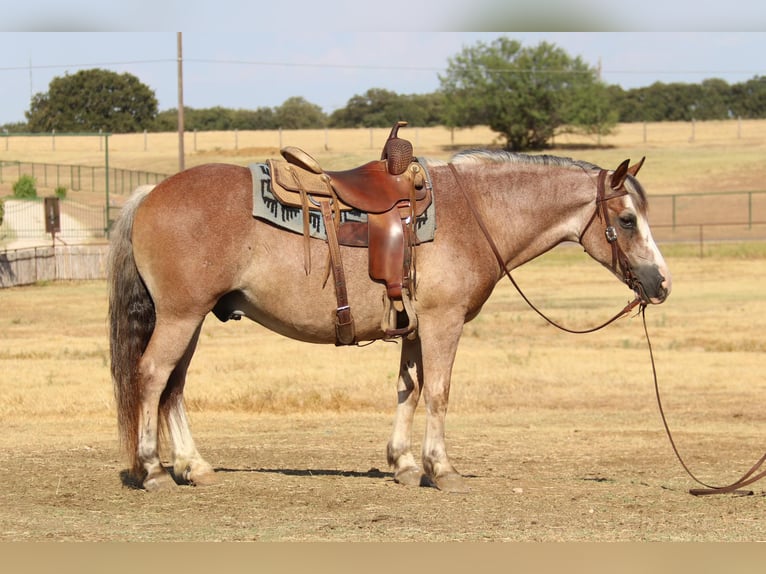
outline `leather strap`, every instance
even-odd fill
[[[605,237],[611,248],[612,254],[611,268],[615,274],[619,270],[628,286],[637,293],[642,293],[643,288],[633,272],[626,255],[619,245],[617,238],[617,232],[615,228],[611,223],[606,202],[612,199],[623,196],[628,194],[627,190],[623,189],[614,190],[611,194],[606,195],[606,182],[607,170],[602,169],[599,173],[597,183],[597,209],[596,213],[601,217],[605,225]],[[583,235],[593,220],[592,217],[588,224],[584,230]]]
[[[309,214],[308,195],[298,180],[294,170],[290,169],[288,172],[294,181],[300,192],[300,197],[302,213],[302,218],[304,241],[304,270],[307,276],[310,272],[311,262],[309,236]],[[274,178],[276,174],[273,163],[270,163],[270,168]]]
[[[565,327],[554,321],[548,317],[541,311],[528,299],[512,276],[475,205],[469,194],[465,190],[454,164],[450,163],[448,164],[457,183],[458,187],[465,199],[469,209],[485,237],[501,269],[511,282],[517,291],[528,306],[549,323],[563,331],[574,334],[584,334],[593,332],[601,329],[627,314],[638,305],[642,304],[641,298],[637,297],[614,316],[602,324],[592,328],[581,330],[577,330]]]
[[[681,465],[688,475],[697,483],[705,488],[690,489],[689,493],[696,496],[731,493],[741,495],[754,495],[752,490],[742,490],[742,488],[755,482],[766,476],[766,470],[758,472],[766,461],[766,453],[743,475],[736,481],[726,486],[715,486],[707,484],[699,479],[693,474],[684,461],[676,445],[671,432],[662,406],[654,358],[645,318],[645,307],[642,307],[641,312],[644,330],[651,360],[655,391],[662,422],[675,455]]]
[[[333,218],[333,211],[328,200],[322,200],[318,202],[324,219],[330,256],[330,261],[334,280],[337,304],[336,315],[336,345],[352,345],[355,341],[355,332],[354,323],[348,300],[345,277],[337,235],[336,224]]]

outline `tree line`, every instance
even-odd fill
[[[708,79],[698,84],[657,82],[647,87],[628,89],[602,82],[598,69],[548,42],[529,47],[505,36],[490,42],[467,47],[450,59],[444,73],[439,75],[440,88],[431,94],[399,94],[379,87],[350,98],[344,107],[327,114],[321,108],[300,96],[288,98],[282,105],[251,110],[216,107],[201,109],[184,107],[185,129],[199,131],[387,127],[404,118],[412,126],[432,126],[465,127],[486,124],[503,136],[509,149],[543,149],[554,135],[563,131],[607,135],[618,122],[714,120],[738,117],[749,119],[766,117],[766,77],[756,76],[745,82],[730,84],[721,79]],[[68,132],[103,131],[115,133],[177,130],[177,109],[159,111],[155,93],[132,74],[93,69],[53,79],[47,92],[34,94],[25,121],[0,127],[5,132]]]

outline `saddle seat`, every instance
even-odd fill
[[[269,163],[273,194],[281,203],[302,209],[304,233],[306,240],[304,255],[307,274],[310,269],[310,256],[308,246],[308,212],[312,208],[321,210],[327,228],[331,267],[335,278],[339,318],[343,306],[346,323],[351,321],[345,302],[345,283],[338,245],[363,246],[368,247],[369,275],[373,280],[385,283],[389,301],[402,303],[395,309],[408,315],[406,326],[389,325],[385,330],[387,336],[398,336],[412,333],[417,325],[411,305],[414,289],[414,267],[412,246],[418,242],[414,227],[416,218],[424,213],[432,201],[431,193],[422,167],[413,156],[410,142],[397,137],[397,130],[407,122],[398,122],[391,131],[380,159],[346,171],[325,171],[314,158],[300,148],[289,146],[281,150],[284,160],[270,159]],[[359,210],[367,214],[367,223],[352,222],[340,223],[340,211]],[[350,332],[338,329],[338,344],[350,344],[349,337],[353,335],[353,325]]]
[[[300,180],[307,193],[322,197],[332,197],[334,191],[342,205],[340,209],[355,209],[368,213],[382,213],[390,210],[401,201],[413,201],[424,210],[429,204],[422,204],[428,195],[420,166],[410,159],[408,169],[398,174],[391,174],[389,170],[389,161],[385,159],[370,162],[349,170],[341,171],[324,171],[312,156],[299,148],[289,146],[280,150],[288,164],[287,169],[298,168],[312,175],[293,174]],[[312,185],[305,180],[312,179],[310,175],[319,176],[319,184]]]

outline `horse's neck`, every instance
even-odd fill
[[[544,253],[560,243],[567,241],[578,241],[580,233],[586,224],[595,195],[595,187],[587,175],[578,168],[520,164],[490,164],[472,167],[477,175],[471,176],[466,169],[465,179],[474,183],[468,185],[466,191],[470,194],[502,256],[510,267],[516,267]]]

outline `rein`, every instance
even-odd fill
[[[696,496],[731,493],[741,495],[754,495],[753,491],[740,489],[757,481],[766,476],[766,470],[758,471],[766,461],[766,453],[761,457],[745,474],[736,481],[726,486],[716,486],[710,485],[700,480],[693,474],[684,461],[675,443],[662,406],[655,363],[645,317],[645,306],[642,306],[641,311],[643,326],[650,355],[655,391],[662,422],[675,455],[682,467],[693,480],[705,488],[698,488],[690,489],[689,493]]]
[[[450,168],[459,188],[465,199],[474,218],[478,224],[503,272],[509,279],[519,294],[529,307],[550,324],[563,331],[573,334],[585,334],[594,332],[604,328],[632,311],[637,305],[645,305],[640,297],[638,296],[610,319],[598,326],[582,330],[571,329],[556,322],[546,315],[532,303],[524,293],[511,274],[475,205],[465,189],[454,165],[449,163]],[[598,214],[600,208],[606,218],[607,226],[606,233],[607,239],[612,247],[613,263],[613,270],[618,263],[625,273],[632,277],[627,260],[616,242],[616,230],[610,225],[604,202],[623,193],[608,196],[604,195],[604,184],[606,172],[602,170],[599,179],[598,204],[597,209],[585,229],[587,229]]]
[[[512,276],[476,207],[463,185],[454,164],[449,163],[452,174],[474,218],[478,224],[501,268],[528,306],[549,323],[563,331],[574,334],[586,334],[600,330],[628,313],[638,305],[641,316],[652,367],[652,371],[656,397],[663,425],[675,455],[682,467],[693,480],[704,488],[695,488],[688,490],[691,495],[698,496],[731,493],[741,495],[754,495],[753,491],[741,489],[765,477],[766,470],[757,471],[766,463],[766,453],[738,480],[726,486],[712,486],[698,479],[691,471],[683,459],[675,443],[662,406],[654,356],[646,322],[645,311],[647,304],[641,297],[640,286],[631,270],[626,256],[617,243],[617,232],[610,222],[605,202],[610,199],[624,195],[626,192],[618,191],[607,196],[605,190],[606,170],[601,170],[598,177],[596,210],[583,231],[582,237],[593,222],[596,217],[602,218],[606,224],[605,236],[612,249],[612,268],[615,272],[619,266],[627,283],[637,294],[635,299],[629,303],[613,317],[600,325],[589,329],[581,330],[571,329],[561,325],[549,318],[528,299]]]

